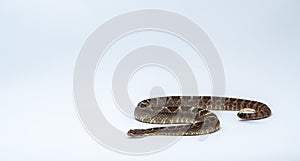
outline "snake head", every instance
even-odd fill
[[[142,137],[146,136],[145,131],[144,129],[130,129],[127,133],[128,136],[135,137]]]

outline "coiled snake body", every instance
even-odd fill
[[[220,128],[220,124],[219,120],[215,114],[208,110],[224,110],[239,111],[237,115],[240,118],[246,120],[253,120],[265,118],[271,116],[271,110],[267,105],[261,102],[243,99],[224,97],[200,96],[170,96],[166,97],[160,97],[148,99],[139,102],[134,112],[134,115],[137,120],[145,123],[158,124],[184,124],[184,125],[160,127],[157,127],[145,129],[130,129],[127,134],[133,137],[137,137],[153,135],[179,135],[186,136],[207,134],[215,132]]]

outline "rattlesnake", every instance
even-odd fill
[[[228,110],[239,111],[237,115],[240,118],[246,120],[253,120],[265,118],[271,116],[271,110],[267,105],[261,102],[243,99],[226,97],[204,96],[169,96],[165,97],[161,97],[146,99],[138,103],[137,107],[135,108],[134,115],[137,120],[145,123],[158,124],[186,124],[184,125],[148,128],[148,129],[130,129],[127,134],[133,137],[137,137],[153,135],[175,135],[186,136],[208,134],[219,130],[220,126],[219,120],[215,114],[208,110]]]

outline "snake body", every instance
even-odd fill
[[[222,110],[239,111],[237,115],[240,118],[246,120],[254,120],[266,118],[271,115],[271,110],[267,105],[261,102],[251,100],[225,97],[205,96],[169,96],[165,97],[161,97],[146,99],[139,102],[134,112],[135,119],[144,123],[157,124],[185,124],[183,125],[160,127],[156,127],[145,129],[130,129],[127,134],[133,137],[137,137],[155,135],[172,135],[187,136],[207,134],[215,132],[220,129],[220,122],[216,115],[208,110]]]

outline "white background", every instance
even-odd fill
[[[139,0],[102,2],[89,0],[85,1],[73,1],[1,0],[0,5],[0,132],[0,160],[142,160],[146,161],[163,160],[299,160],[300,156],[297,153],[300,144],[298,127],[300,107],[299,98],[300,83],[299,71],[300,49],[299,45],[300,39],[300,2],[295,0],[265,1],[254,0],[250,2],[234,1],[191,1],[187,2],[179,1],[166,1],[162,2],[158,0],[144,1]],[[273,114],[269,119],[249,122],[239,121],[234,112],[224,112],[219,114],[222,125],[221,130],[209,136],[184,137],[168,149],[151,155],[141,156],[129,156],[111,151],[102,146],[90,137],[82,126],[76,112],[73,99],[72,78],[76,59],[82,45],[90,34],[102,24],[117,15],[139,9],[163,9],[175,12],[187,17],[195,22],[207,33],[217,49],[223,64],[226,78],[226,95],[253,99],[265,102],[271,107]],[[147,44],[162,44],[176,50],[191,65],[198,81],[200,94],[207,94],[211,93],[209,74],[200,58],[195,57],[189,46],[169,35],[145,32],[128,36],[116,43],[107,53],[102,65],[106,66],[100,74],[109,78],[115,67],[114,56],[122,56],[134,48]],[[164,93],[169,95],[179,93],[180,89],[175,79],[165,71],[154,68],[148,68],[138,72],[129,85],[128,92],[133,102],[137,102],[141,99],[149,96],[151,87],[142,87],[137,83],[145,81],[152,87],[159,85],[164,86]],[[140,126],[136,121],[124,116],[116,108],[112,113],[108,108],[104,108],[102,112],[106,113],[112,124],[126,132],[128,128]],[[161,77],[151,80],[147,78],[156,75],[158,70]],[[105,95],[110,95],[110,86],[106,86]],[[102,93],[96,90],[96,94],[100,97]],[[95,85],[100,89],[102,84]]]

